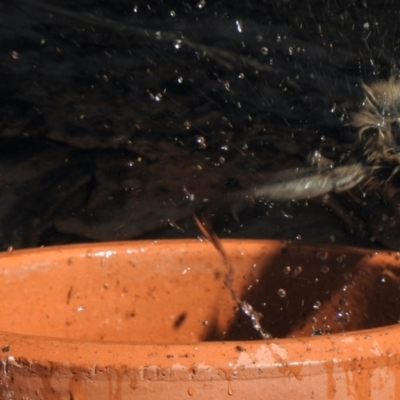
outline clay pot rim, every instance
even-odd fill
[[[134,249],[160,245],[161,246],[176,246],[177,242],[186,247],[192,247],[201,244],[207,244],[213,246],[206,241],[197,239],[187,238],[189,239],[154,239],[131,241],[116,241],[89,243],[83,243],[49,246],[44,246],[36,248],[19,249],[0,252],[0,259],[8,257],[24,255],[25,254],[53,252],[68,252],[82,250],[87,250],[82,256],[92,256],[107,257],[105,248],[112,247],[116,250],[130,248],[132,252],[139,252]],[[336,251],[340,249],[344,252],[349,251],[353,253],[364,254],[366,255],[371,254],[377,255],[382,254],[400,254],[400,251],[396,251],[384,249],[375,249],[351,246],[347,246],[331,244],[304,244],[288,240],[252,239],[242,239],[228,238],[226,239],[221,239],[222,244],[227,243],[233,243],[239,246],[243,243],[259,246],[264,246],[273,247],[281,250],[283,246],[289,246],[295,248],[318,251],[323,250],[335,249]]]
[[[91,341],[22,335],[8,332],[0,332],[0,354],[14,365],[20,363],[65,363],[64,356],[59,356],[61,346],[67,349],[70,365],[98,365],[96,354],[101,354],[103,367],[118,364],[132,368],[149,367],[149,355],[156,355],[156,369],[182,368],[186,370],[188,380],[201,379],[201,374],[194,378],[190,369],[195,365],[199,368],[212,368],[217,371],[240,370],[237,379],[243,371],[263,369],[268,374],[277,375],[281,374],[277,365],[295,367],[301,365],[302,374],[312,375],[321,373],[321,362],[326,366],[327,360],[332,364],[332,368],[336,366],[354,368],[354,364],[363,353],[363,368],[376,368],[380,365],[387,365],[389,357],[393,362],[400,362],[400,343],[398,339],[400,332],[400,324],[374,329],[321,336],[250,341],[214,342],[202,342],[194,344],[139,344],[127,342]],[[176,245],[177,240],[147,240],[134,242],[114,242],[58,246],[36,249],[26,249],[0,254],[0,260],[23,256],[26,261],[38,254],[42,256],[51,252],[61,253],[68,257],[80,256],[105,257],[114,255],[121,251],[136,253],[147,247],[161,245]],[[229,239],[222,242],[231,242],[238,246],[243,243],[259,246],[270,246],[280,252],[285,244],[308,250],[344,249],[342,251],[368,255],[374,254],[384,258],[395,252],[328,245],[304,245],[278,241]],[[197,239],[179,240],[180,246],[184,245],[190,251],[191,247],[200,244]],[[217,351],[220,356],[210,365],[204,365],[205,360],[211,360]],[[24,354],[30,354],[30,360],[23,360]],[[350,347],[350,343],[357,344]]]
[[[115,365],[122,365],[129,369],[138,370],[142,368],[162,370],[180,370],[180,380],[202,380],[203,374],[209,374],[210,369],[219,376],[219,371],[233,375],[237,379],[248,376],[252,369],[265,376],[281,376],[281,368],[288,370],[301,366],[301,375],[321,375],[321,368],[354,370],[362,359],[363,369],[372,369],[400,363],[400,345],[398,341],[400,326],[393,325],[385,327],[340,334],[316,336],[307,338],[290,338],[270,340],[219,342],[203,342],[195,344],[183,344],[159,345],[92,341],[92,342],[69,339],[45,338],[0,332],[0,348],[2,356],[12,365],[24,364],[57,365],[65,364],[65,354],[68,353],[68,364],[71,368],[86,369],[90,370],[94,366],[100,370]],[[193,368],[197,369],[199,373],[197,377],[193,375]],[[156,358],[154,365],[150,364],[152,355]],[[60,346],[64,355],[58,358]],[[101,354],[101,364],[97,359],[96,354]],[[25,353],[30,355],[29,361],[24,357]]]

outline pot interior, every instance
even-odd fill
[[[191,240],[177,241],[114,243],[68,246],[2,254],[0,264],[1,309],[0,330],[19,334],[93,341],[117,341],[143,343],[193,343],[211,340],[241,340],[260,339],[260,334],[254,327],[250,317],[244,314],[233,298],[232,291],[241,300],[263,315],[260,320],[262,327],[274,337],[306,336],[375,327],[397,323],[400,315],[398,255],[386,252],[378,253],[356,249],[329,247],[319,248],[264,241],[222,241],[233,270],[231,288],[226,282],[227,267],[218,252],[208,243]]]

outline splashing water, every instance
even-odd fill
[[[225,279],[224,283],[229,292],[232,299],[236,304],[238,304],[243,313],[250,318],[253,327],[260,335],[262,339],[269,339],[273,336],[268,332],[262,328],[260,321],[263,316],[263,314],[254,310],[252,306],[245,301],[242,301],[232,286],[233,280],[234,270],[223,247],[221,242],[218,237],[209,226],[206,220],[203,224],[195,214],[194,218],[201,232],[214,246],[221,256],[226,270]]]
[[[264,330],[263,329],[261,325],[260,321],[263,316],[263,314],[254,310],[252,306],[248,303],[245,301],[240,302],[241,309],[245,315],[249,316],[252,323],[253,328],[257,331],[258,331],[262,338],[264,339],[268,339],[272,338],[272,335],[268,332]]]

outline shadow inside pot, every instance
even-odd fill
[[[242,302],[250,304],[255,311],[262,314],[260,320],[261,328],[275,338],[309,336],[373,328],[398,323],[400,317],[399,286],[400,271],[397,265],[399,256],[395,254],[366,252],[362,250],[330,247],[315,248],[306,246],[288,245],[282,249],[282,253],[255,267],[261,271],[241,297]],[[206,339],[207,341],[222,340],[251,340],[260,339],[260,335],[254,327],[251,318],[239,310],[234,321],[225,333],[212,332]]]

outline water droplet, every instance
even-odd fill
[[[245,78],[245,74],[244,73],[240,73],[238,76],[239,79],[244,79]]]
[[[323,261],[327,260],[328,256],[328,252],[326,251],[321,251],[317,252],[317,259],[318,259],[322,261]]]
[[[286,297],[286,292],[285,290],[281,288],[281,289],[278,290],[278,296],[282,298]]]
[[[180,48],[182,44],[182,40],[180,39],[178,39],[174,41],[174,46],[176,49],[180,49]]]
[[[206,320],[205,320],[202,322],[203,326],[208,326],[209,322]]]
[[[194,392],[194,388],[193,387],[189,387],[187,391],[190,396],[193,396]]]
[[[261,50],[261,54],[266,55],[267,55],[269,50],[268,49],[267,47],[262,47]]]
[[[317,318],[313,316],[313,317],[310,318],[310,322],[314,324],[317,322]]]
[[[178,77],[177,81],[179,81],[177,82],[181,84],[183,81],[183,77]]]
[[[338,263],[342,263],[346,257],[345,253],[344,255],[343,253],[342,255],[336,258],[336,260]]]
[[[288,214],[283,211],[281,211],[282,215],[286,218],[291,219],[294,217],[292,215]]]
[[[261,329],[261,325],[259,321],[255,319],[252,319],[253,323],[253,326],[255,330],[260,331]]]
[[[228,145],[221,145],[220,148],[220,150],[228,152],[226,151],[229,151],[229,149]]]
[[[136,4],[133,8],[133,12],[136,13],[138,12],[138,7]]]
[[[158,39],[158,40],[162,38],[162,35],[160,31],[157,31],[155,34],[155,38]]]
[[[153,101],[157,101],[158,102],[162,100],[163,95],[160,93],[154,94],[150,92],[149,91],[149,96]]]
[[[173,10],[170,11],[170,16],[173,17],[177,16],[176,15],[176,12]]]
[[[232,385],[232,383],[229,379],[228,381],[228,393],[231,397],[233,395],[234,391]]]
[[[331,333],[331,329],[330,325],[324,325],[324,330],[325,334],[329,334]]]
[[[339,310],[336,314],[334,318],[334,321],[341,324],[346,324],[348,323],[350,319],[350,315],[349,312],[345,312],[341,310]]]
[[[285,266],[283,270],[284,274],[289,274],[291,271],[291,266]]]
[[[301,266],[296,266],[294,270],[293,274],[296,278],[298,276],[302,273],[302,269],[303,270]]]
[[[202,136],[196,136],[195,138],[197,146],[200,149],[206,149],[207,147],[205,138]]]
[[[248,303],[244,301],[243,301],[241,305],[241,308],[243,312],[247,315],[250,315],[253,310],[251,305]]]
[[[16,51],[12,51],[11,54],[11,58],[14,60],[18,60],[19,58],[19,53]]]
[[[197,7],[200,9],[204,8],[206,6],[206,2],[205,0],[201,0],[197,3]]]
[[[321,272],[324,273],[328,273],[330,269],[329,266],[325,265],[321,267]]]
[[[315,309],[319,309],[321,305],[321,302],[320,301],[316,301],[313,305],[314,310]]]
[[[77,311],[80,312],[84,311],[85,310],[85,306],[83,305],[81,305],[77,307]]]

